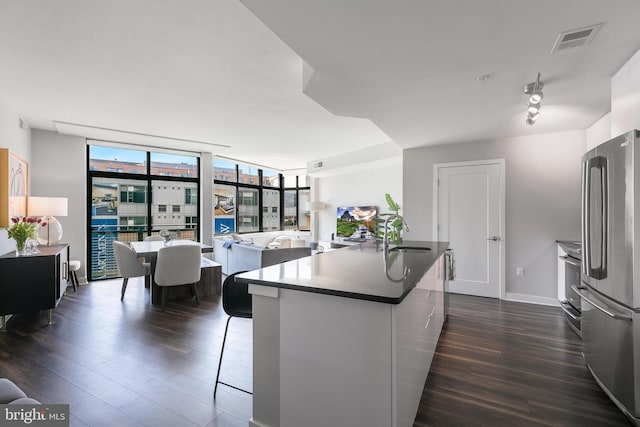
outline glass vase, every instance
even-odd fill
[[[16,244],[16,252],[18,256],[23,255],[25,255],[26,244],[27,238],[15,238]]]

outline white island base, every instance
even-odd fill
[[[397,427],[412,426],[444,320],[444,298],[443,259],[441,255],[413,290],[398,304],[385,303],[254,284],[249,284],[249,291],[253,296],[254,379],[253,416],[248,425],[255,427],[347,427]]]

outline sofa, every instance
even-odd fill
[[[312,255],[309,243],[309,233],[299,232],[279,232],[248,233],[244,234],[233,234],[213,237],[214,252],[213,259],[222,266],[222,273],[228,275],[240,271],[249,271]]]
[[[10,380],[5,378],[0,378],[0,404],[12,404],[23,405],[40,404],[40,402],[34,399],[27,397],[25,393],[14,383]]]

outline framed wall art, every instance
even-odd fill
[[[28,163],[7,148],[0,148],[0,227],[7,227],[10,222],[10,218],[16,216],[26,216],[27,212],[28,176]]]

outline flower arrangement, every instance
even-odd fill
[[[23,253],[27,239],[31,238],[35,239],[37,236],[37,228],[46,226],[46,223],[39,218],[33,217],[12,217],[10,221],[14,224],[7,228],[8,236],[16,241],[16,246],[18,253]]]

